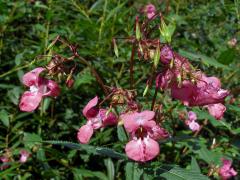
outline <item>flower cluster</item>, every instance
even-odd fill
[[[218,173],[222,180],[226,180],[231,178],[232,177],[237,175],[237,172],[230,166],[232,166],[232,162],[230,160],[226,159],[223,158],[222,160],[222,164],[223,164],[219,169]]]

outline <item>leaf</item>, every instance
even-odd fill
[[[117,132],[118,138],[121,142],[125,142],[129,139],[128,138],[123,127],[124,126],[117,126]]]
[[[46,143],[58,145],[63,145],[63,146],[71,148],[71,149],[84,150],[88,153],[101,155],[110,157],[114,158],[123,159],[127,159],[126,155],[117,152],[109,148],[105,148],[92,146],[91,145],[81,144],[65,141],[59,141],[51,140],[49,141],[43,141],[41,142]]]
[[[106,160],[105,158],[104,163],[107,168],[108,180],[114,180],[115,174],[115,172],[114,165],[111,159],[109,158],[107,159]]]
[[[206,180],[210,179],[208,177],[203,175],[200,173],[195,171],[189,170],[184,169],[177,166],[176,166],[169,170],[166,170],[167,172],[164,173],[159,176],[166,178],[168,180]],[[165,169],[161,167],[160,168],[160,169],[165,170]]]
[[[217,60],[219,62],[225,65],[230,65],[228,64],[232,63],[236,56],[236,50],[234,48],[230,48],[226,50],[221,53]]]
[[[32,133],[24,133],[23,141],[24,141],[25,146],[31,149],[36,145],[37,145],[41,144],[42,140],[42,139],[39,135]]]
[[[80,169],[74,168],[72,170],[75,178],[76,177],[80,177],[78,176],[89,177],[96,177],[102,180],[108,180],[108,179],[105,174],[99,171],[92,171],[84,169]],[[76,179],[80,179],[82,178],[78,178]],[[85,179],[84,177],[83,179]]]
[[[3,109],[3,110],[0,111],[0,119],[2,122],[4,126],[9,127],[9,116],[7,111]]]
[[[195,158],[192,156],[191,159],[192,157],[191,162],[191,170],[197,172],[201,173],[200,167],[199,166]]]
[[[125,176],[126,180],[140,180],[141,177],[143,173],[143,170],[139,168],[137,163],[132,162],[128,162],[125,167]]]
[[[185,56],[185,57],[190,59],[194,61],[199,61],[207,65],[208,66],[212,66],[216,68],[221,68],[230,69],[229,67],[220,63],[216,60],[213,58],[208,57],[205,55],[201,54],[193,53],[180,49],[179,52],[180,55]]]

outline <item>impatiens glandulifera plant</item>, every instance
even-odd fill
[[[162,14],[157,12],[155,6],[148,4],[142,12],[147,16],[142,19],[137,15],[134,27],[135,35],[130,37],[125,38],[126,42],[131,43],[132,47],[129,67],[130,77],[130,81],[129,89],[117,87],[109,87],[104,84],[102,78],[88,61],[79,55],[77,51],[77,47],[69,43],[58,36],[49,47],[50,48],[57,42],[64,44],[71,50],[72,56],[67,58],[57,54],[52,55],[52,59],[48,63],[46,67],[39,67],[25,74],[22,80],[23,84],[31,89],[23,94],[19,104],[20,110],[30,112],[36,110],[42,99],[47,96],[56,97],[60,94],[60,89],[57,83],[49,79],[61,75],[66,76],[65,83],[67,87],[71,88],[74,82],[73,76],[77,67],[75,59],[88,66],[105,94],[105,98],[100,102],[98,96],[89,101],[82,112],[87,121],[78,131],[77,136],[78,141],[83,144],[91,143],[90,140],[96,130],[102,128],[109,126],[124,126],[125,130],[129,136],[129,141],[125,146],[125,152],[129,159],[140,162],[144,162],[152,160],[157,157],[160,152],[159,140],[171,137],[171,135],[164,127],[164,117],[162,113],[163,105],[156,103],[157,95],[159,93],[170,91],[170,95],[173,100],[178,100],[189,109],[196,106],[206,108],[215,119],[220,120],[226,110],[224,103],[225,98],[229,95],[229,91],[222,89],[220,80],[216,77],[209,77],[203,72],[196,68],[184,57],[174,51],[171,45],[172,35],[175,29],[175,25],[171,22],[167,25]],[[147,95],[148,91],[153,87],[155,81],[155,92],[151,100],[151,107],[146,110],[147,105],[139,102],[135,88],[134,77],[134,63],[136,54],[139,60],[147,64],[151,73],[147,78],[147,86],[143,94]],[[197,121],[197,116],[194,111],[189,111],[185,123],[196,135],[200,133],[201,127]],[[227,173],[231,173],[231,177],[237,174],[230,168],[231,164],[224,162],[225,167],[219,170],[219,174],[222,178]],[[118,56],[117,42],[118,38],[113,38],[115,55]],[[155,30],[159,30],[161,38],[152,38],[152,34]],[[149,26],[152,21],[160,19],[160,24],[153,27]],[[65,64],[69,62],[74,62],[70,68]],[[45,71],[45,77],[42,76]]]

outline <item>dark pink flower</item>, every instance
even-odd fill
[[[211,115],[217,119],[218,120],[222,119],[225,111],[226,111],[226,107],[222,104],[220,103],[215,104],[207,105],[208,110],[210,115]]]
[[[152,19],[154,16],[156,12],[156,9],[154,5],[153,4],[149,4],[147,5],[146,5],[144,9],[145,9],[145,13],[146,13],[148,19]]]
[[[170,46],[166,45],[162,47],[160,55],[160,59],[163,64],[168,64],[172,61],[170,60],[174,60],[174,55],[172,50]]]
[[[21,150],[20,153],[21,157],[20,155],[20,160],[18,160],[22,163],[25,163],[29,157],[30,155],[30,153],[29,152],[25,150]]]
[[[158,74],[156,78],[156,88],[159,88],[164,89],[168,88],[169,85],[173,77],[173,73],[169,70],[168,69],[164,71],[163,72]]]
[[[222,180],[226,180],[231,178],[232,177],[237,175],[237,173],[232,167],[231,169],[232,164],[233,163],[229,160],[223,158],[222,161],[223,164],[220,168],[218,173]]]
[[[97,106],[98,102],[98,98],[96,95],[96,97],[89,101],[87,105],[85,106],[83,110],[83,114],[87,119],[87,123],[78,130],[77,139],[78,137],[79,142],[83,144],[87,144],[92,136],[94,132],[94,130],[110,125],[114,125],[118,123],[117,118],[115,114],[111,112],[107,112],[109,111],[105,109],[99,109]]]
[[[160,148],[158,143],[156,140],[162,139],[168,137],[168,133],[158,125],[156,123],[153,119],[155,115],[156,114],[152,111],[146,111],[148,110],[137,113],[139,112],[134,112],[123,114],[122,113],[121,118],[123,121],[126,131],[130,133],[131,138],[130,142],[128,142],[125,148],[126,153],[129,158],[134,160],[143,162],[151,160],[156,157],[159,153],[160,152]]]
[[[200,129],[200,125],[196,122],[197,118],[196,114],[194,112],[190,111],[188,113],[188,118],[185,122],[185,124],[189,126],[189,127],[193,132],[201,130]]]
[[[184,80],[182,83],[181,87],[177,87],[179,86],[177,84],[173,84],[171,88],[172,96],[174,98],[181,100],[185,105],[192,106],[202,106],[212,104],[222,103],[227,96],[229,95],[229,91],[220,88],[221,85],[219,79],[215,77],[207,77],[202,73],[198,73],[198,78],[196,84],[195,84],[188,80]]]
[[[60,91],[60,90],[56,82],[40,77],[40,73],[44,71],[46,69],[39,67],[25,74],[22,79],[23,84],[29,87],[29,91],[25,91],[20,100],[19,107],[21,111],[31,112],[32,111],[36,109],[39,105],[43,97],[48,96],[55,97],[59,95]]]
[[[9,158],[5,156],[2,156],[1,155],[0,160],[4,163],[0,165],[0,170],[3,170],[8,168],[9,166],[10,165],[6,164],[10,162],[10,159]]]

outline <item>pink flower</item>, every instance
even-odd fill
[[[193,132],[201,130],[200,129],[200,125],[196,122],[197,118],[196,114],[194,112],[190,111],[188,113],[188,118],[185,122],[185,124],[189,126],[189,127]]]
[[[30,88],[29,91],[25,91],[21,98],[19,105],[20,110],[23,111],[30,112],[36,109],[39,105],[43,97],[48,96],[55,97],[59,95],[60,91],[60,90],[56,82],[40,77],[40,73],[44,71],[45,69],[40,67],[39,68],[35,68],[35,69],[25,74],[22,79],[23,84]]]
[[[212,104],[207,106],[210,116],[211,115],[217,119],[218,120],[222,119],[225,111],[226,111],[226,107],[222,104],[220,103],[216,103],[218,104]]]
[[[6,163],[10,162],[10,159],[9,158],[5,156],[1,156],[0,159],[3,163],[0,167],[0,170],[3,170],[8,168],[10,166]]]
[[[21,150],[20,153],[21,157],[20,155],[20,160],[18,160],[22,163],[25,163],[29,157],[30,155],[30,153],[29,152],[25,150]]]
[[[114,113],[110,112],[107,111],[109,110],[104,109],[100,109],[97,107],[96,107],[98,103],[98,98],[96,95],[96,97],[89,101],[87,105],[85,106],[83,110],[83,114],[87,119],[87,123],[78,130],[77,139],[78,137],[79,142],[83,144],[87,144],[92,136],[94,132],[94,130],[104,127],[108,126],[109,125],[113,125],[117,124],[117,118]]]
[[[163,71],[163,72],[158,74],[156,78],[156,88],[159,88],[164,89],[168,88],[169,85],[173,77],[173,75],[171,71],[167,69],[168,70]]]
[[[172,60],[174,59],[174,55],[172,50],[170,46],[166,45],[162,47],[160,55],[160,59],[163,64],[169,64],[171,61]]]
[[[159,153],[160,152],[160,148],[158,142],[155,140],[157,140],[168,137],[168,133],[158,125],[156,123],[153,119],[155,115],[156,114],[152,111],[146,111],[148,110],[137,113],[139,112],[134,112],[123,114],[122,113],[121,118],[123,121],[126,131],[130,133],[131,138],[130,142],[128,142],[125,148],[125,151],[128,157],[133,160],[143,162],[151,160],[156,157]]]
[[[199,74],[196,73],[198,77],[196,84],[195,84],[188,80],[184,80],[181,87],[177,87],[179,86],[177,84],[173,84],[171,88],[172,96],[174,98],[181,100],[185,105],[192,106],[202,106],[211,104],[215,104],[223,102],[225,98],[229,95],[229,91],[220,88],[221,85],[219,79],[215,77],[206,77],[203,73],[199,72],[197,73]]]
[[[152,19],[154,16],[156,12],[156,8],[155,7],[153,4],[149,4],[145,6],[145,12],[147,16],[148,19]]]
[[[222,161],[223,164],[220,168],[218,173],[222,180],[226,180],[231,178],[232,177],[237,175],[237,173],[232,167],[231,169],[232,164],[233,163],[229,160],[223,158]]]

